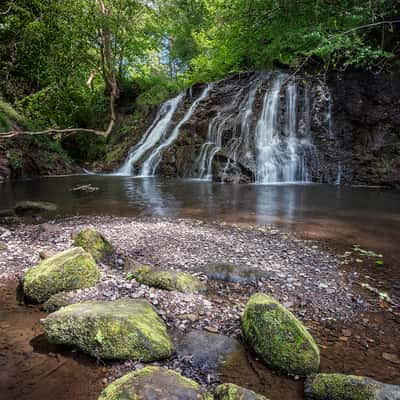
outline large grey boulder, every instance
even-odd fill
[[[236,339],[222,335],[199,330],[192,330],[177,341],[176,350],[178,356],[187,360],[189,360],[192,366],[199,369],[216,370],[222,367],[224,363],[228,361],[239,352],[243,350],[243,346]]]
[[[318,371],[320,360],[319,350],[314,340],[303,324],[288,310],[282,305],[271,297],[261,293],[256,293],[251,297],[246,305],[242,323],[243,334],[246,341],[266,365],[280,370],[289,374],[305,376]]]
[[[145,367],[143,369],[129,373],[116,380],[103,390],[98,400],[213,400],[211,396],[195,382],[182,376],[174,371],[158,367]]]
[[[41,321],[47,337],[50,342],[75,346],[92,356],[108,359],[132,359],[147,362],[168,358],[172,352],[172,345],[165,325],[152,306],[145,300],[122,299],[113,301],[90,301],[66,306],[51,314]]]

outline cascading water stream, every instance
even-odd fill
[[[257,74],[255,78],[225,93],[220,100],[216,95],[211,97],[213,108],[209,109],[206,103],[198,107],[208,96],[213,86],[218,87],[219,83],[207,85],[202,92],[192,103],[181,119],[174,126],[172,121],[178,107],[183,103],[184,95],[180,95],[164,103],[157,114],[156,118],[137,145],[133,147],[123,166],[118,170],[118,174],[127,175],[135,172],[144,177],[154,176],[162,160],[164,152],[177,140],[184,125],[196,114],[196,120],[202,121],[210,117],[207,133],[199,152],[196,142],[202,133],[196,131],[196,140],[188,148],[194,153],[184,155],[183,160],[177,166],[177,174],[201,179],[212,180],[214,171],[218,180],[236,182],[250,182],[254,176],[255,183],[263,184],[293,182],[311,182],[311,176],[318,175],[319,155],[312,139],[311,123],[325,124],[330,131],[332,123],[311,113],[331,112],[330,95],[324,90],[314,90],[313,82],[297,81],[283,72]],[[328,102],[311,99],[315,92],[319,96],[329,96]],[[219,153],[218,163],[213,162]],[[221,104],[215,108],[215,103]],[[225,164],[220,163],[225,158]],[[265,93],[260,92],[264,87]]]
[[[212,88],[212,84],[208,84],[199,97],[199,98],[194,101],[184,116],[173,130],[169,135],[164,137],[160,144],[155,148],[145,160],[142,165],[141,176],[145,177],[154,175],[157,168],[160,162],[162,157],[163,151],[171,145],[178,137],[182,126],[188,121],[189,121],[200,102],[206,99],[209,93]]]
[[[136,146],[135,146],[130,150],[129,154],[124,163],[117,172],[116,175],[131,175],[137,162],[161,140],[162,140],[171,124],[172,118],[177,108],[181,102],[184,96],[183,94],[179,94],[178,96],[165,102],[160,108],[153,122]]]
[[[262,111],[256,127],[256,149],[257,153],[256,160],[256,183],[296,182],[309,182],[309,174],[306,160],[312,159],[314,147],[312,143],[310,129],[310,106],[308,89],[304,87],[303,103],[303,113],[299,119],[299,89],[295,82],[288,83],[284,92],[282,86],[287,76],[280,74],[274,78],[271,88],[265,94]],[[279,116],[281,95],[285,96],[285,106],[283,130]]]

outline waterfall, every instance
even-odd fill
[[[169,127],[170,127],[172,118],[177,108],[181,102],[184,96],[181,94],[167,101],[161,106],[153,122],[141,139],[130,151],[124,163],[117,172],[118,175],[131,175],[137,162],[141,160],[143,156],[157,144],[165,135]]]
[[[200,102],[201,102],[207,98],[208,94],[212,87],[212,84],[208,84],[199,97],[199,98],[194,101],[184,116],[173,130],[168,136],[164,136],[161,141],[156,148],[154,148],[150,154],[145,160],[142,165],[141,176],[153,176],[161,160],[163,152],[178,138],[181,128],[192,116]]]
[[[279,73],[273,79],[271,88],[267,89],[264,98],[262,111],[256,127],[256,183],[294,182],[306,182],[310,181],[307,163],[314,153],[314,147],[311,140],[310,123],[310,105],[308,89],[304,88],[302,97],[303,111],[300,117],[299,89],[295,82],[289,82],[284,92],[283,85],[288,76]],[[285,98],[285,111],[283,117],[284,121],[280,121],[281,96]]]
[[[197,158],[194,164],[194,174],[200,179],[212,180],[212,164],[215,154],[221,149],[222,145],[222,132],[226,122],[229,118],[229,116],[225,118],[221,118],[221,113],[218,113],[217,116],[212,119],[208,127],[208,130],[206,142],[202,145],[199,156]]]
[[[262,184],[290,182],[310,182],[313,175],[320,178],[319,157],[313,137],[320,146],[320,137],[312,133],[311,127],[322,130],[332,137],[332,109],[331,98],[328,88],[322,88],[312,81],[299,80],[281,72],[257,73],[246,81],[231,81],[225,86],[220,86],[222,81],[207,85],[198,97],[192,98],[192,88],[186,97],[182,94],[164,103],[160,108],[153,122],[141,139],[130,151],[128,157],[117,173],[123,175],[136,173],[140,176],[154,176],[162,161],[164,152],[178,139],[184,125],[193,120],[200,121],[202,128],[204,122],[209,123],[206,131],[194,129],[194,140],[187,140],[185,145],[190,153],[177,153],[177,175],[209,180],[213,179],[234,182],[254,182]],[[182,112],[184,99],[186,104],[191,103],[181,119],[177,121],[177,108]],[[207,103],[198,106],[210,96],[210,108]],[[203,142],[198,142],[204,131]],[[214,162],[218,153],[218,163]],[[213,170],[217,174],[213,178]]]

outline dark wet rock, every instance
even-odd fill
[[[0,212],[0,218],[8,217],[12,217],[15,216],[15,211],[12,209],[1,209]]]
[[[23,215],[33,215],[41,213],[48,212],[56,211],[57,209],[57,205],[53,203],[48,202],[30,201],[23,201],[17,203],[14,209],[16,213],[16,214]]]
[[[80,231],[73,234],[73,246],[81,247],[92,255],[96,261],[105,261],[109,260],[113,253],[114,249],[110,242],[105,238],[103,234],[92,228],[85,228]]]
[[[204,268],[204,272],[210,279],[218,281],[222,281],[238,283],[256,283],[259,279],[264,277],[268,277],[268,274],[264,272],[259,269],[236,265],[225,263],[209,263]]]
[[[150,304],[144,300],[121,299],[114,301],[91,301],[69,305],[51,314],[42,321],[46,336],[50,342],[75,346],[94,357],[109,359],[130,359],[148,362],[168,358],[172,352],[172,346],[164,323]]]
[[[206,288],[204,283],[197,278],[186,272],[167,270],[158,270],[148,266],[136,266],[131,268],[128,277],[135,278],[140,283],[162,289],[172,291],[179,291],[185,293],[194,293],[204,291]]]
[[[61,292],[53,295],[44,303],[42,304],[41,309],[46,312],[51,313],[56,311],[63,307],[64,307],[70,304],[69,300],[70,296],[70,292]]]
[[[176,349],[178,357],[183,358],[190,361],[190,363],[194,368],[203,369],[214,370],[218,369],[236,353],[243,349],[242,345],[236,340],[227,336],[225,336],[200,330],[193,330],[178,340],[178,343]]]
[[[100,273],[92,256],[79,247],[75,247],[67,250],[45,259],[35,266],[28,270],[23,279],[23,290],[26,297],[29,300],[41,303],[49,299],[52,295],[62,291],[71,290],[90,287],[96,284],[100,278]]]
[[[176,372],[163,368],[150,366],[127,374],[118,379],[108,386],[101,394],[98,400],[179,400],[212,400],[212,396],[208,394],[201,386],[194,381],[184,377]]]
[[[242,322],[243,335],[246,341],[265,364],[277,369],[281,370],[289,374],[306,376],[312,373],[318,372],[320,360],[319,350],[314,340],[303,324],[288,310],[282,305],[272,298],[262,293],[255,293],[249,300],[246,306]]]
[[[305,391],[306,399],[313,400],[400,400],[400,386],[386,384],[367,377],[338,374],[318,374],[308,378],[306,382]]]
[[[57,254],[56,252],[49,250],[44,250],[39,253],[40,260],[41,258],[42,260],[47,259]]]
[[[214,399],[217,400],[268,400],[267,398],[250,390],[241,387],[231,383],[228,383],[217,386],[214,393]]]

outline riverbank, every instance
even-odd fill
[[[305,240],[268,225],[252,227],[221,223],[209,223],[188,219],[159,218],[73,217],[37,224],[22,223],[0,229],[0,241],[6,245],[0,261],[0,279],[2,283],[18,280],[29,267],[38,262],[40,253],[65,250],[72,244],[71,233],[89,225],[102,232],[116,248],[116,253],[110,265],[101,265],[102,280],[93,288],[75,291],[69,298],[68,303],[90,299],[145,298],[155,306],[165,321],[176,343],[192,329],[222,334],[240,340],[240,320],[246,301],[253,292],[260,291],[272,295],[303,321],[317,341],[321,351],[321,370],[325,372],[339,372],[370,376],[388,383],[400,384],[399,360],[398,355],[399,339],[391,334],[400,328],[398,300],[393,294],[389,302],[379,298],[378,294],[360,285],[367,284],[372,287],[367,274],[359,266],[363,256],[357,252],[350,254],[335,254],[317,241]],[[250,388],[275,400],[284,397],[290,399],[302,399],[302,381],[286,378],[262,366],[252,355],[246,354],[218,372],[206,365],[193,365],[177,353],[169,360],[162,363],[209,387],[220,381],[230,381]],[[190,272],[207,283],[207,293],[187,294],[156,289],[127,280],[128,272],[124,269],[127,259],[142,264]],[[98,366],[98,381],[103,385],[131,369],[140,368],[142,364],[129,361]],[[210,264],[226,263],[240,267],[230,273],[231,282],[221,281],[211,270]],[[3,345],[13,348],[15,334],[7,336]],[[8,332],[12,324],[6,321],[1,328]],[[11,374],[5,390],[16,382]],[[6,296],[2,308],[9,306],[10,299]],[[7,369],[8,361],[2,357],[2,364]],[[97,399],[97,392],[88,398]],[[60,375],[60,385],[65,383]],[[29,310],[23,304],[21,310]],[[94,359],[91,364],[97,366]]]

